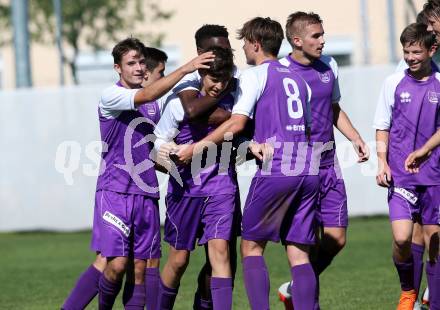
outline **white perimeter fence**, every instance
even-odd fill
[[[97,116],[97,101],[104,86],[100,87],[74,87],[50,89],[32,89],[0,92],[0,231],[15,231],[41,229],[66,231],[91,228],[96,178],[98,172],[100,143]],[[350,216],[382,214],[387,214],[386,191],[375,185],[375,177],[377,161],[374,144],[374,131],[371,126],[381,84],[385,77],[394,71],[394,66],[375,66],[346,68],[340,69],[340,82],[342,93],[341,105],[370,146],[372,154],[370,161],[361,165],[357,164],[355,155],[351,145],[338,132],[337,137],[337,148],[347,188],[349,211]],[[243,205],[255,166],[248,165],[239,167],[241,195]],[[163,216],[164,206],[163,199],[166,186],[163,174],[158,177],[162,181],[161,210]]]

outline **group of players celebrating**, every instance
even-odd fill
[[[346,192],[335,150],[333,125],[352,143],[361,163],[369,159],[369,149],[341,107],[337,65],[334,59],[322,54],[325,42],[321,17],[314,13],[296,12],[288,16],[284,33],[293,50],[285,58],[277,58],[284,35],[282,27],[275,19],[257,17],[250,20],[237,32],[250,68],[241,73],[235,65],[226,27],[218,25],[204,25],[195,34],[198,57],[168,75],[163,74],[167,57],[161,50],[146,47],[136,38],[127,38],[113,48],[114,67],[121,78],[117,84],[104,90],[98,108],[101,137],[103,144],[101,168],[97,183],[91,248],[97,253],[95,261],[81,276],[62,307],[66,310],[85,308],[95,296],[99,295],[99,309],[111,309],[125,279],[123,302],[125,309],[163,310],[173,308],[180,282],[196,244],[205,246],[206,263],[200,268],[193,309],[231,309],[237,261],[236,240],[241,235],[240,247],[244,282],[250,306],[254,310],[269,309],[269,276],[263,254],[268,241],[283,242],[291,270],[291,281],[280,286],[279,295],[287,309],[306,310],[319,309],[319,277],[345,245],[348,221]],[[424,23],[411,24],[402,32],[401,39],[407,69],[401,70],[385,81],[378,105],[374,125],[377,131],[379,168],[377,183],[389,188],[390,216],[394,240],[393,257],[401,281],[402,291],[398,309],[409,310],[415,308],[422,273],[424,247],[430,249],[427,267],[431,309],[440,309],[440,268],[438,246],[440,189],[439,145],[440,141],[440,73],[431,59],[436,50],[435,32],[440,30],[440,3],[429,0],[420,16]],[[169,173],[164,239],[169,245],[168,257],[160,274],[161,240],[158,203],[159,194],[156,170]],[[246,159],[255,159],[258,165],[242,213],[235,165]]]

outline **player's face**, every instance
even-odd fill
[[[132,50],[123,55],[120,64],[115,64],[114,66],[115,70],[119,73],[121,82],[124,86],[132,88],[139,87],[142,83],[144,79],[146,67],[145,64],[145,59],[143,55],[138,53],[134,50]]]
[[[301,47],[304,54],[312,58],[319,58],[322,54],[325,42],[324,37],[324,32],[322,24],[308,24],[305,28],[301,37],[300,38],[299,43]]]
[[[247,64],[250,65],[255,65],[255,44],[248,40],[244,39],[243,51],[244,51],[246,59]]]
[[[210,75],[204,75],[202,79],[203,89],[206,95],[208,95],[212,97],[218,97],[222,91],[226,88],[229,82],[229,78],[228,80],[220,80]]]
[[[225,37],[212,37],[206,39],[201,42],[201,46],[197,49],[198,54],[201,54],[203,51],[204,50],[210,47],[219,47],[227,49],[231,49],[231,47],[229,39]]]
[[[435,48],[428,49],[419,43],[414,43],[412,44],[408,43],[403,47],[404,59],[408,65],[411,72],[418,72],[424,69],[430,65],[431,58],[435,50]]]
[[[150,71],[147,69],[146,68],[143,86],[149,85],[150,84],[158,80],[163,77],[164,77],[165,64],[163,62],[159,62],[157,66],[151,71]]]
[[[437,41],[439,41],[440,35],[440,18],[438,18],[434,16],[430,16],[427,18],[428,22],[427,30],[431,32],[434,32],[437,38]]]

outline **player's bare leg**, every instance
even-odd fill
[[[211,285],[211,292],[214,309],[232,309],[232,278],[230,262],[229,245],[227,240],[219,239],[212,239],[208,241],[208,248],[209,260],[212,268]]]
[[[412,220],[396,220],[391,223],[393,238],[393,258],[400,280],[402,292],[397,310],[398,309],[413,309],[417,296],[414,286],[414,269],[411,249],[411,245],[413,226]]]
[[[429,292],[429,304],[432,310],[436,308],[431,304],[439,302],[435,298],[439,299],[436,293],[438,289],[436,285],[436,265],[438,264],[439,242],[439,234],[438,236],[439,229],[439,225],[423,225],[423,233],[425,241],[425,244],[428,250],[428,255],[426,267],[427,280],[428,284]]]
[[[159,292],[158,305],[158,309],[172,309],[177,295],[181,279],[189,263],[190,255],[190,251],[186,250],[178,250],[171,246],[170,248],[167,261],[165,264],[161,274],[161,278]]]
[[[294,309],[313,309],[317,292],[316,285],[316,277],[312,266],[309,259],[310,246],[293,243],[289,243],[286,248],[287,255],[290,267],[291,267],[291,275],[294,280],[292,286],[291,291]]]
[[[103,274],[100,279],[99,286],[99,309],[111,309],[120,290],[122,283],[123,277],[127,268],[129,257],[114,257],[112,258],[107,258],[107,265],[104,270]]]
[[[250,305],[252,310],[263,309],[269,309],[269,300],[270,284],[268,271],[263,256],[264,250],[267,242],[263,241],[254,241],[242,239],[240,248],[241,248],[244,282]]]
[[[160,276],[159,266],[160,266],[160,258],[155,258],[153,259],[148,259],[146,263],[144,282],[145,288],[145,301],[147,310],[156,310],[157,306],[157,298],[159,290]]]
[[[130,259],[127,268],[126,274],[126,278],[123,295],[123,304],[125,309],[135,310],[143,310],[145,306],[145,296],[144,273],[146,264],[146,260],[134,259]]]

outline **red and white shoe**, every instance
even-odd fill
[[[294,310],[292,301],[291,290],[291,282],[285,282],[280,286],[278,290],[278,294],[280,301],[284,304],[285,308],[285,310]]]

